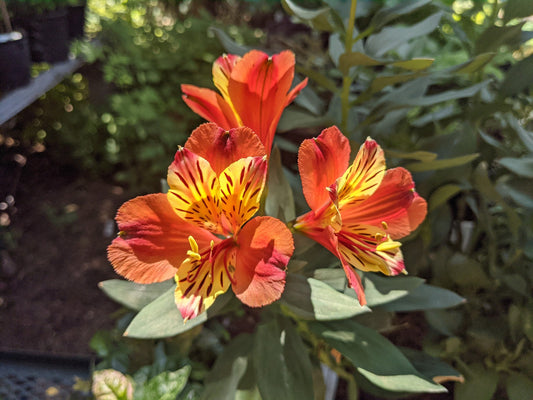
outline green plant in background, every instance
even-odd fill
[[[316,68],[325,64],[323,55],[301,68],[322,90],[333,95],[325,118],[319,111],[326,106],[316,101],[314,107],[287,110],[280,128],[284,130],[333,122],[345,127],[357,141],[369,135],[384,142],[390,157],[414,172],[418,190],[429,199],[429,217],[417,237],[405,245],[406,258],[413,272],[427,276],[433,284],[450,288],[466,297],[466,306],[452,311],[425,311],[431,329],[424,339],[424,347],[429,353],[450,359],[465,374],[466,383],[456,385],[455,399],[522,398],[533,391],[532,306],[531,300],[533,220],[532,177],[531,89],[533,60],[527,41],[532,38],[532,26],[523,18],[533,14],[532,4],[520,1],[448,2],[453,8],[433,2],[419,1],[383,8],[371,2],[359,2],[355,26],[348,25],[347,34],[338,33],[338,10],[343,16],[351,12],[349,2],[325,1],[323,9],[305,10],[288,0],[283,2],[287,11],[316,28],[330,31],[329,55],[336,69]]]

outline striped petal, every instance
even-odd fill
[[[179,218],[173,210],[164,194],[153,194],[135,198],[123,204],[118,211],[116,219],[120,231],[119,235],[108,248],[108,257],[116,272],[128,279],[140,283],[151,283],[163,281],[172,278],[183,261],[189,248],[188,236],[192,234],[203,247],[213,241],[220,240],[210,233]]]
[[[386,234],[390,235],[394,240],[406,236],[417,228],[424,219],[427,213],[427,205],[425,200],[414,191],[414,183],[410,173],[402,168],[396,168],[387,171],[379,187],[371,196],[356,207],[344,207],[342,211],[342,221],[347,225],[355,224],[366,225],[371,225],[379,227],[386,226]]]
[[[402,254],[400,249],[401,243],[394,241],[388,237],[385,231],[386,226],[380,228],[373,226],[358,225],[344,227],[338,234],[339,251],[349,264],[358,269],[364,271],[379,271],[387,275],[396,275],[404,271],[405,268]]]
[[[334,126],[324,130],[317,138],[304,140],[299,148],[298,159],[298,165],[300,173],[304,195],[308,204],[312,210],[318,210],[322,205],[330,203],[330,194],[328,189],[347,169],[349,164],[350,150],[349,140],[341,133],[337,127]]]
[[[226,100],[217,93],[212,90],[198,87],[191,85],[182,84],[181,89],[184,94],[182,97],[185,103],[196,113],[208,121],[213,122],[225,129],[241,126],[240,119],[235,114],[232,105],[227,103]]]
[[[384,176],[386,167],[385,162],[384,153],[380,146],[372,139],[367,139],[360,149],[354,161],[342,176],[337,182],[337,191],[336,196],[338,200],[338,206],[341,211],[346,207],[352,207],[357,205],[372,195],[378,188]]]
[[[259,208],[261,195],[265,184],[268,163],[266,157],[248,157],[233,163],[221,173],[219,177],[220,187],[217,197],[220,211],[224,220],[222,223],[224,226],[229,225],[231,232],[236,234],[243,224],[251,218],[252,218]]]
[[[228,89],[230,77],[234,67],[241,59],[241,57],[236,55],[229,54],[225,54],[218,58],[213,65],[212,74],[213,72],[213,81],[215,85],[222,95],[223,98],[231,105],[231,99],[229,95]]]
[[[184,320],[192,319],[210,307],[218,296],[226,292],[231,283],[231,275],[233,273],[234,257],[233,239],[227,239],[215,245],[213,241],[210,246],[200,249],[195,239],[191,236],[189,240],[191,249],[187,252],[188,256],[178,269],[175,275],[176,286],[175,295],[175,302]]]
[[[210,165],[208,161],[185,148],[180,148],[176,153],[173,163],[169,166],[167,180],[170,188],[167,194],[169,201],[177,215],[189,222],[193,223],[203,228],[215,233],[222,233],[219,223],[219,213],[216,200],[216,196],[219,190],[219,185],[217,177]]]
[[[242,158],[260,156],[264,156],[266,153],[264,147],[256,134],[250,129],[246,127],[225,130],[212,123],[207,123],[200,126],[192,132],[184,147],[188,149],[197,155],[207,160],[214,172],[218,175],[231,164]]]
[[[237,237],[236,264],[234,277],[235,281],[232,285],[233,290],[237,297],[245,304],[252,307],[260,307],[271,303],[279,299],[285,287],[286,267],[294,250],[293,238],[291,233],[284,223],[277,219],[270,217],[256,217],[246,224]]]

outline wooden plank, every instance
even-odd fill
[[[63,80],[63,79],[71,74],[80,67],[84,62],[80,59],[74,58],[60,63],[54,64],[49,70],[42,73],[31,81],[28,85],[7,93],[0,98],[0,125],[4,123],[17,114]]]

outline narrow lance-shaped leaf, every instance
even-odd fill
[[[313,399],[312,367],[307,351],[300,337],[289,320],[284,320],[281,325],[275,320],[259,326],[255,337],[253,355],[256,378],[260,393],[263,400],[276,400]]]
[[[437,12],[418,23],[408,27],[386,27],[380,32],[369,37],[366,43],[366,50],[371,54],[378,57],[406,42],[414,38],[426,35],[430,33],[437,28],[443,15],[442,12]]]
[[[375,14],[370,23],[373,26],[378,29],[387,24],[391,21],[399,17],[410,13],[422,7],[431,2],[431,0],[420,0],[412,2],[402,2],[396,6],[387,8],[383,7]]]
[[[227,303],[231,299],[232,293],[226,293],[218,297],[213,306],[201,314],[194,318],[184,322],[174,300],[174,296],[175,286],[172,287],[156,299],[142,309],[135,317],[127,328],[124,335],[129,337],[149,339],[170,337],[184,332],[204,322],[209,318],[217,314]]]
[[[253,337],[247,334],[242,334],[233,339],[224,349],[218,357],[213,367],[205,380],[205,388],[202,396],[202,400],[234,400],[235,398],[239,382],[245,373],[250,364],[250,354],[252,349]]]
[[[416,311],[432,309],[442,309],[456,306],[465,302],[465,299],[449,290],[426,284],[422,284],[408,293],[407,295],[395,301],[388,303],[384,306],[387,310],[399,312]]]
[[[455,167],[463,165],[469,163],[479,157],[479,153],[456,157],[448,159],[436,160],[426,162],[412,163],[405,165],[407,169],[413,172],[419,172],[437,170]]]
[[[323,338],[327,343],[341,353],[353,364],[357,371],[373,384],[383,389],[395,392],[418,393],[424,392],[433,393],[446,392],[445,388],[425,378],[394,345],[378,333],[351,320],[344,321],[314,322],[309,324],[310,329],[316,334]]]
[[[110,298],[128,308],[138,311],[156,299],[174,285],[173,280],[151,284],[139,284],[129,281],[114,279],[105,281],[99,283],[99,288],[103,290]]]
[[[516,174],[528,178],[533,178],[533,157],[523,157],[519,158],[509,157],[505,157],[498,160],[498,163]]]
[[[306,278],[300,275],[292,274],[288,274],[285,290],[280,301],[289,308],[291,312],[302,319],[319,320],[330,320],[347,318],[370,311],[368,307],[360,305],[356,299],[341,293],[337,291],[327,284],[316,279],[310,278]]]
[[[461,187],[455,184],[447,184],[437,188],[431,195],[429,199],[429,210],[430,212],[437,208],[448,201],[449,199],[453,197],[461,191]]]

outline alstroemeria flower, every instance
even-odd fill
[[[368,139],[361,147],[353,163],[349,166],[350,148],[348,139],[334,126],[323,131],[319,137],[303,141],[299,150],[298,163],[304,194],[311,211],[297,218],[294,228],[321,244],[339,258],[347,276],[350,286],[354,288],[361,304],[367,304],[360,278],[355,269],[366,271],[380,271],[387,275],[396,275],[404,271],[405,267],[398,239],[408,235],[423,221],[427,212],[427,202],[415,192],[411,174],[403,168],[386,169],[384,152],[374,140]]]
[[[271,217],[253,217],[259,207],[267,170],[267,162],[264,147],[257,136],[248,128],[239,128],[226,131],[211,123],[202,125],[194,131],[184,147],[178,150],[168,172],[167,178],[170,189],[167,194],[155,194],[138,197],[125,203],[118,211],[117,218],[120,234],[108,248],[108,257],[117,272],[128,279],[141,283],[160,282],[174,277],[176,282],[175,301],[184,319],[193,318],[212,305],[217,296],[227,291],[231,285],[236,296],[248,306],[257,307],[269,304],[280,297],[285,285],[286,266],[294,250],[292,235],[283,222]]]
[[[193,111],[209,121],[214,122],[224,129],[228,129],[243,126],[249,127],[258,135],[266,149],[267,155],[270,153],[275,132],[280,118],[285,107],[290,104],[307,83],[307,78],[291,90],[294,75],[295,59],[294,54],[287,50],[270,57],[264,52],[253,50],[241,57],[234,55],[223,55],[216,60],[213,66],[213,80],[221,95],[212,90],[189,85],[182,85],[183,99]]]

